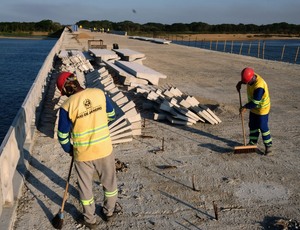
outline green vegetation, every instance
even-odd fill
[[[125,31],[130,35],[143,35],[150,34],[154,35],[175,34],[184,34],[215,33],[240,34],[238,33],[261,34],[296,35],[300,36],[300,25],[290,24],[284,22],[265,25],[245,24],[226,24],[212,25],[202,22],[195,22],[187,24],[185,23],[175,23],[170,25],[150,22],[145,24],[140,24],[129,21],[117,22],[112,22],[107,20],[95,21],[81,20],[76,23],[77,25],[87,29],[94,29],[98,30],[102,29],[106,30]],[[59,37],[62,31],[65,26],[50,20],[43,20],[39,22],[0,22],[0,35],[5,36],[44,36]]]
[[[83,20],[76,23],[77,25],[87,29],[94,28],[101,29],[101,28],[119,31],[127,31],[131,35],[136,34],[155,33],[153,34],[176,33],[192,34],[201,33],[226,33],[231,34],[246,33],[273,34],[286,34],[300,35],[300,25],[290,24],[284,22],[265,25],[245,24],[228,24],[210,25],[206,23],[200,22],[194,22],[189,24],[183,23],[176,23],[169,25],[157,23],[152,23],[140,24],[129,21],[125,21],[116,23],[105,20],[101,21],[91,21]]]
[[[15,36],[19,37],[36,36],[42,36],[59,37],[61,32],[64,27],[60,24],[52,21],[50,20],[43,20],[39,22],[0,22],[0,35],[3,36]]]

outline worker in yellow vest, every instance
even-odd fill
[[[249,145],[256,145],[258,141],[260,132],[262,133],[262,137],[265,148],[265,155],[272,155],[272,139],[270,131],[268,125],[269,114],[271,106],[270,97],[267,83],[264,80],[261,76],[254,72],[254,68],[247,67],[242,70],[241,75],[241,81],[238,82],[236,86],[237,90],[240,91],[242,84],[247,84],[247,90],[248,102],[240,108],[240,112],[243,113],[248,109],[250,110],[249,117],[249,127],[250,131],[249,138]]]
[[[101,89],[93,88],[82,88],[79,83],[75,75],[69,72],[62,72],[57,79],[57,86],[62,95],[68,96],[68,98],[63,104],[60,109],[59,115],[58,132],[58,139],[64,151],[68,153],[74,157],[74,164],[77,175],[80,200],[83,207],[83,215],[79,222],[91,229],[96,228],[99,223],[99,218],[96,218],[95,211],[95,202],[92,189],[94,170],[99,175],[101,184],[103,185],[104,195],[104,201],[101,211],[102,218],[107,221],[115,214],[115,210],[118,192],[117,185],[115,163],[115,158],[114,154],[108,126],[108,121],[115,119],[115,112],[110,100]]]

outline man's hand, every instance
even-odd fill
[[[73,157],[73,147],[72,145],[70,152],[69,151],[69,156]]]
[[[240,92],[241,88],[241,85],[244,83],[241,81],[239,81],[236,86],[237,91]]]
[[[246,112],[247,109],[243,106],[242,107],[241,106],[239,110],[240,114],[241,114],[245,112]]]

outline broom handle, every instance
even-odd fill
[[[71,178],[71,173],[74,161],[74,157],[72,156],[71,164],[69,170],[67,181],[65,189],[62,203],[61,207],[61,211],[59,212],[63,212],[64,210],[65,203],[67,199],[68,190],[69,186],[70,176]]]
[[[243,137],[244,142],[244,146],[246,146],[246,137],[244,123],[243,112],[240,113],[242,123]],[[241,93],[239,89],[238,93],[239,91],[239,95],[240,109],[242,106]]]

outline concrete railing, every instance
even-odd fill
[[[23,185],[23,179],[22,170],[26,169],[26,163],[24,155],[25,151],[30,152],[30,146],[32,146],[35,127],[36,123],[39,119],[39,111],[43,100],[44,90],[47,85],[47,80],[51,73],[55,56],[59,52],[65,33],[64,31],[61,36],[46,58],[38,74],[25,99],[6,135],[0,147],[0,217],[5,207],[14,207],[15,200],[19,197],[21,189]]]

